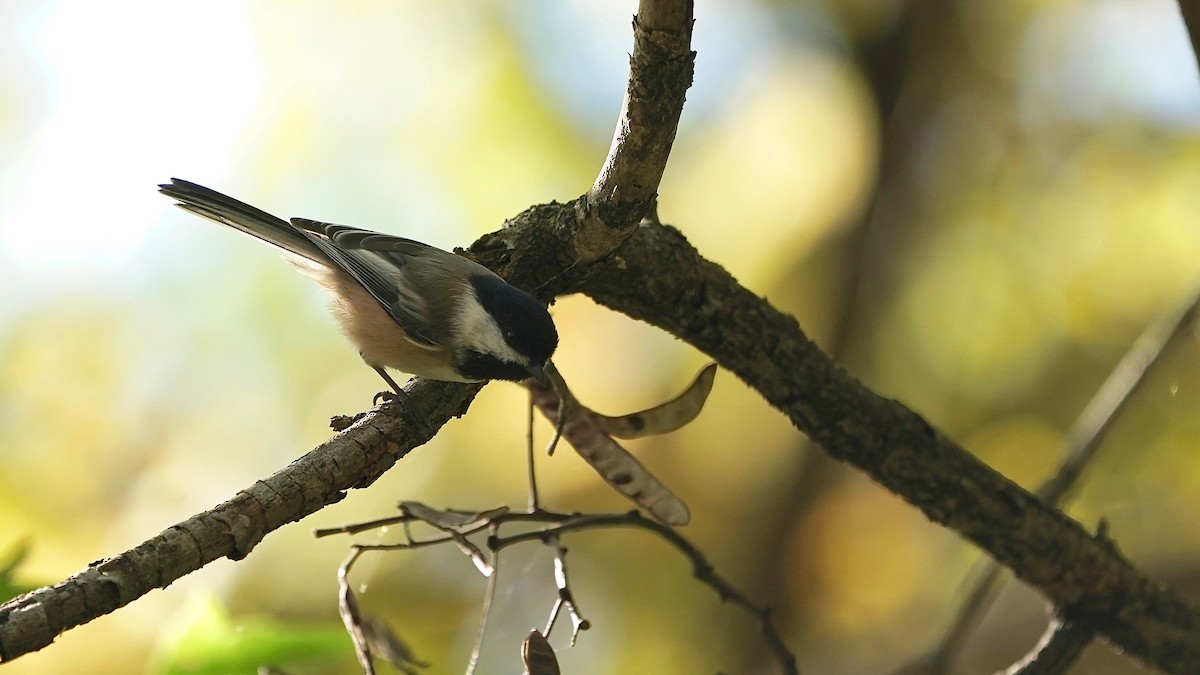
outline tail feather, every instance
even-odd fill
[[[247,204],[205,187],[180,179],[172,178],[170,183],[159,185],[160,192],[178,201],[177,206],[198,215],[241,231],[297,255],[322,263],[328,262],[327,256],[311,241],[288,222]]]

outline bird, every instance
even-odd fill
[[[331,311],[365,363],[374,369],[398,395],[402,392],[385,368],[435,380],[470,383],[491,380],[523,381],[530,378],[547,387],[546,367],[558,345],[558,333],[546,306],[483,266],[463,256],[410,239],[367,230],[301,218],[282,219],[209,188],[176,177],[158,187],[182,209],[243,232],[282,249],[287,260],[329,292]]]

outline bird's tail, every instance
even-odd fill
[[[178,201],[177,206],[198,215],[239,230],[292,253],[314,261],[325,263],[329,259],[313,242],[287,222],[261,210],[205,187],[180,179],[172,178],[170,183],[159,185],[160,192]]]

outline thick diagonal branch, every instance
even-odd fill
[[[582,291],[603,304],[658,327],[690,343],[739,376],[831,455],[858,467],[882,485],[921,509],[927,516],[970,539],[1061,608],[1062,616],[1107,636],[1114,644],[1168,672],[1194,672],[1200,665],[1200,613],[1132,567],[1108,542],[1093,537],[1080,525],[980,462],[903,405],[870,391],[822,353],[801,330],[796,321],[737,283],[723,268],[703,258],[673,227],[645,224],[610,257],[571,277],[557,291]]]
[[[1200,661],[1200,614],[1136,570],[1107,543],[1093,538],[1079,525],[979,462],[904,406],[874,394],[822,354],[801,331],[795,320],[744,288],[718,266],[704,259],[674,228],[658,226],[633,227],[649,210],[658,179],[631,185],[628,198],[619,176],[654,176],[655,171],[624,172],[620,153],[640,146],[615,144],[605,171],[590,193],[570,204],[537,206],[516,219],[510,228],[480,240],[471,252],[495,267],[537,285],[544,295],[582,291],[615,309],[655,325],[695,345],[744,380],[833,456],[855,465],[938,521],[973,541],[1050,599],[1067,619],[1102,634],[1126,651],[1168,672],[1194,672]],[[90,567],[81,574],[0,607],[0,661],[41,647],[63,630],[123,605],[153,588],[163,586],[218,557],[243,557],[264,534],[339,499],[346,488],[365,486],[410,449],[425,441],[452,415],[461,412],[472,391],[461,386],[418,383],[404,408],[423,411],[415,425],[395,408],[371,414],[343,434],[212,511],[177,526],[119,558]],[[655,138],[673,138],[675,118],[640,122],[661,125]],[[665,163],[664,154],[651,150],[640,156]],[[593,236],[607,226],[620,236]]]
[[[347,489],[366,487],[413,448],[427,442],[450,417],[464,413],[478,387],[416,381],[403,401],[386,405],[275,474],[242,491],[223,504],[175,525],[131,550],[92,565],[68,579],[0,605],[0,663],[46,646],[64,631],[108,613],[221,557],[241,559],[268,533],[340,500]],[[514,282],[533,288],[537,280],[606,255],[624,239],[650,210],[673,142],[691,72],[693,55],[690,50],[693,4],[690,0],[641,0],[635,31],[629,85],[612,148],[594,188],[571,204],[534,207],[511,226],[478,241],[471,251]]]
[[[348,489],[366,487],[415,447],[427,442],[451,417],[462,415],[479,387],[428,381],[415,381],[406,390],[409,397],[389,403],[269,477],[259,481],[217,507],[175,525],[133,549],[111,559],[99,560],[61,583],[34,591],[0,606],[0,663],[49,645],[62,632],[113,611],[151,591],[169,584],[219,558],[242,559],[270,532],[341,500]]]

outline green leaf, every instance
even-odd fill
[[[265,617],[231,617],[216,598],[203,597],[184,608],[174,622],[166,627],[160,635],[151,672],[163,675],[214,675],[255,674],[261,666],[281,667],[287,670],[300,664],[305,670],[342,663],[353,663],[354,657],[352,645],[340,623],[314,625],[281,621]]]
[[[17,582],[15,578],[17,569],[24,561],[30,550],[29,541],[21,541],[15,545],[12,551],[0,563],[0,603],[8,600],[40,587],[36,585]]]

